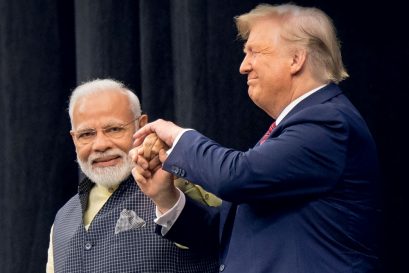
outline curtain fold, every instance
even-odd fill
[[[128,0],[119,1],[105,0],[96,1],[86,0],[75,0],[75,32],[76,66],[76,74],[77,84],[96,78],[112,78],[123,82],[135,92],[139,96],[141,95],[140,82],[139,33],[138,1]]]
[[[65,110],[69,88],[75,85],[74,66],[74,54],[67,43],[73,48],[72,31],[72,12],[66,13],[72,6],[51,0],[44,1],[9,1],[0,3],[0,110],[1,124],[0,129],[1,157],[0,178],[0,272],[43,272],[47,253],[48,235],[56,211],[66,200],[66,191],[74,192],[77,176],[74,152],[69,133],[69,123]]]
[[[170,1],[140,1],[139,14],[140,47],[141,71],[141,84],[142,96],[141,101],[143,111],[147,113],[151,121],[160,118],[174,120],[175,116],[173,74],[171,32]]]

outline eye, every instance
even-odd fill
[[[260,52],[261,51],[253,50],[255,49],[248,47],[250,48],[248,48],[244,50],[244,54],[248,56],[249,57],[253,58],[257,56]]]
[[[92,130],[88,130],[90,131],[86,131],[78,132],[77,138],[80,139],[86,139],[91,138],[95,136],[96,132]]]
[[[103,129],[104,134],[109,137],[118,138],[122,137],[124,134],[126,130],[124,127],[117,126],[113,126],[111,127],[110,127]]]
[[[125,128],[117,126],[115,126],[113,127],[106,128],[105,127],[104,132],[109,134],[110,133],[114,133],[121,132],[125,130]]]
[[[260,51],[254,50],[254,49],[250,51],[252,55],[256,55],[260,53]]]

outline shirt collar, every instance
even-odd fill
[[[276,125],[278,125],[291,110],[299,103],[303,100],[317,91],[327,85],[328,84],[324,84],[306,93],[294,100],[288,105],[284,108],[284,109],[279,115],[275,121]]]

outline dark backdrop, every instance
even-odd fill
[[[57,209],[75,192],[78,178],[74,149],[69,134],[69,119],[66,111],[68,95],[78,83],[98,77],[111,77],[122,81],[133,89],[142,99],[143,109],[154,119],[161,117],[175,121],[181,125],[195,128],[226,146],[245,150],[256,142],[270,124],[270,119],[247,98],[246,78],[237,73],[242,56],[242,43],[236,39],[236,32],[232,18],[253,8],[259,1],[207,0],[175,0],[169,1],[135,0],[72,0],[68,1],[54,0],[23,1],[19,0],[0,0],[0,233],[0,273],[44,272],[45,268],[50,227]],[[382,165],[384,212],[382,227],[382,256],[383,272],[405,272],[404,263],[408,226],[404,224],[408,206],[408,180],[405,176],[407,146],[405,142],[407,124],[404,103],[408,102],[408,76],[409,44],[405,10],[394,0],[382,6],[371,1],[301,1],[297,4],[317,6],[327,12],[333,19],[342,42],[344,61],[351,76],[341,86],[366,119],[378,145]]]

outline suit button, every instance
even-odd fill
[[[181,177],[185,177],[186,173],[185,170],[181,169],[179,171],[179,176]]]
[[[180,170],[177,166],[172,166],[171,168],[171,172],[176,175],[178,175],[178,174]]]
[[[224,271],[225,267],[224,263],[223,265],[222,263],[219,268],[220,273],[221,272]]]
[[[88,242],[85,244],[85,249],[88,250],[90,250],[92,248],[92,244]]]
[[[180,177],[185,177],[186,173],[185,170],[182,169],[176,166],[172,166],[171,169],[171,173],[172,173],[177,176]]]

